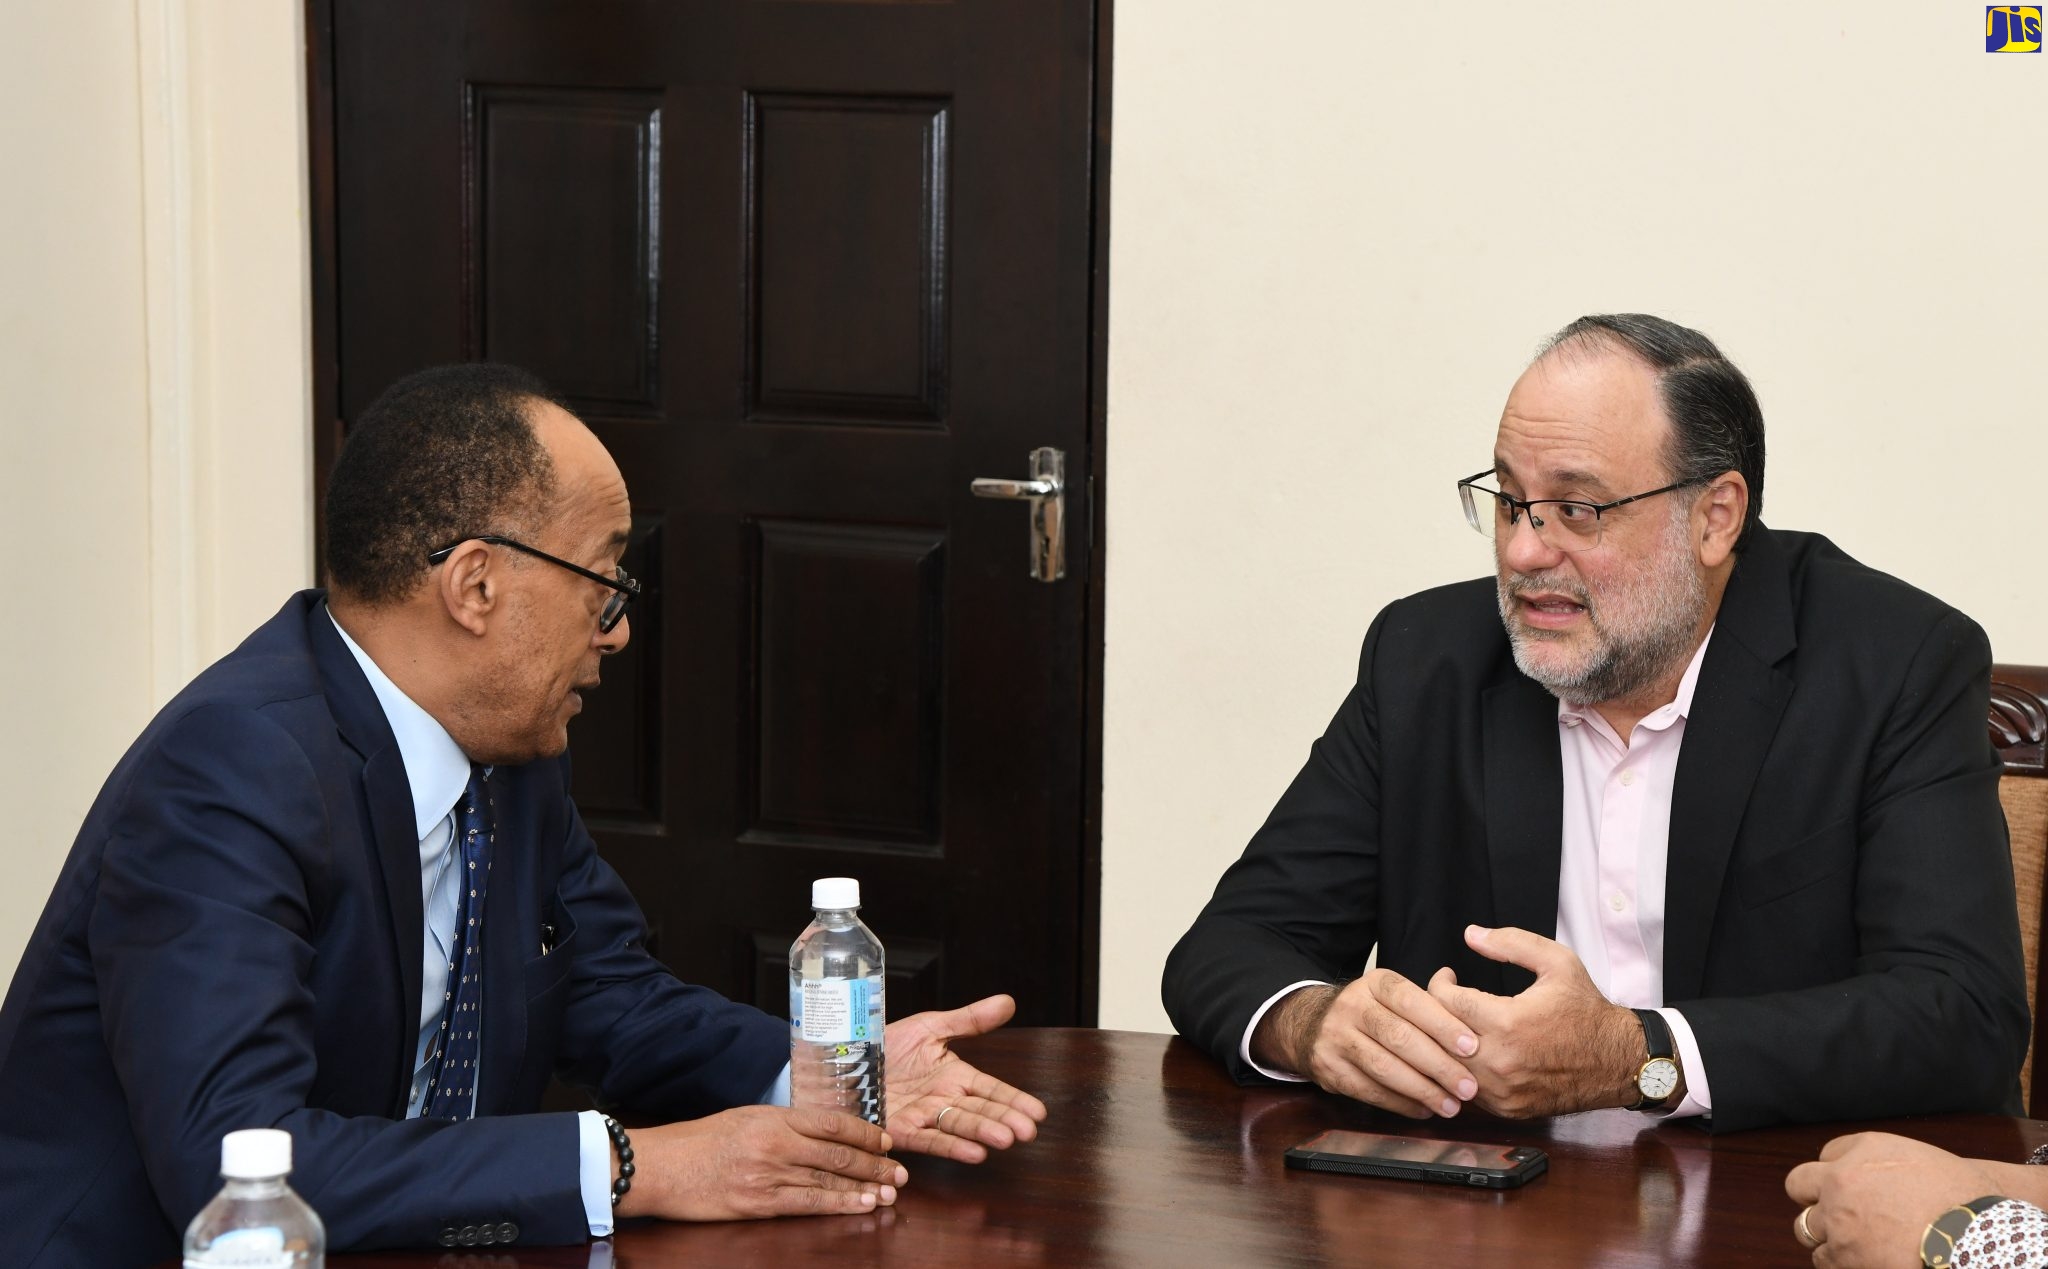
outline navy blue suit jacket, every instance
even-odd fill
[[[496,769],[492,778],[499,841],[486,901],[482,1076],[475,1120],[453,1123],[403,1119],[416,1047],[423,937],[418,839],[403,760],[368,683],[327,617],[322,593],[305,591],[162,710],[110,776],[85,821],[0,1009],[0,1265],[135,1266],[175,1255],[182,1228],[218,1187],[219,1139],[230,1129],[275,1125],[294,1136],[294,1185],[324,1217],[332,1248],[431,1245],[446,1225],[515,1222],[527,1243],[584,1239],[574,1115],[534,1113],[551,1073],[591,1089],[602,1103],[668,1121],[753,1102],[788,1058],[787,1023],[679,981],[643,949],[643,917],[617,875],[598,856],[569,796],[567,758]],[[543,922],[556,928],[554,949],[541,954]]]

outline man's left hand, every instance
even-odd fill
[[[1795,1217],[1794,1234],[1804,1246],[1811,1238],[1814,1264],[1825,1269],[1841,1269],[1914,1263],[1927,1225],[1953,1206],[2001,1191],[1997,1179],[1981,1160],[1963,1158],[1922,1142],[1886,1133],[1863,1133],[1833,1139],[1821,1150],[1818,1161],[1801,1164],[1789,1173],[1785,1185],[1789,1198],[1802,1205],[1803,1230]]]
[[[1451,968],[1440,969],[1430,982],[1428,991],[1471,1027],[1479,1042],[1476,1054],[1461,1059],[1480,1085],[1474,1104],[1502,1118],[1527,1118],[1633,1104],[1636,1099],[1633,1077],[1644,1057],[1642,1026],[1631,1010],[1608,1001],[1594,985],[1577,955],[1562,944],[1521,929],[1468,926],[1466,944],[1487,958],[1520,966],[1535,973],[1537,982],[1516,996],[1502,997],[1459,985]]]
[[[885,1087],[888,1130],[897,1146],[971,1164],[985,1160],[989,1148],[1000,1149],[1034,1138],[1047,1109],[1037,1098],[975,1068],[949,1049],[951,1040],[993,1032],[1010,1019],[1016,1009],[1012,997],[997,994],[955,1010],[925,1012],[888,1024],[885,1036]]]

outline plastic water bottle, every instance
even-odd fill
[[[861,895],[856,878],[816,879],[811,890],[815,918],[792,946],[789,959],[792,1099],[794,1106],[841,1109],[881,1126],[884,1122],[884,953],[881,943],[857,915]]]
[[[216,1269],[222,1265],[245,1269],[324,1269],[325,1230],[317,1214],[285,1183],[292,1163],[290,1134],[278,1129],[252,1129],[227,1133],[223,1138],[221,1171],[225,1187],[192,1221],[185,1234],[183,1258],[184,1269]]]

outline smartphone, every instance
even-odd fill
[[[1413,1180],[1498,1189],[1517,1188],[1547,1170],[1548,1158],[1540,1149],[1402,1137],[1332,1129],[1286,1151],[1285,1162],[1289,1168]]]

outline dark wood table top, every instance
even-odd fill
[[[1187,1042],[1162,1035],[1079,1029],[1016,1029],[959,1046],[974,1063],[1044,1098],[1050,1113],[1039,1139],[972,1166],[903,1155],[912,1177],[894,1208],[867,1215],[692,1226],[638,1222],[606,1245],[329,1256],[332,1266],[515,1266],[585,1269],[812,1264],[916,1266],[1075,1265],[1398,1265],[1803,1266],[1809,1263],[1790,1235],[1795,1208],[1781,1190],[1785,1173],[1835,1135],[1865,1127],[1902,1132],[1969,1155],[2017,1160],[2048,1139],[2048,1123],[1986,1116],[1945,1116],[1867,1124],[1773,1129],[1714,1137],[1684,1123],[1657,1123],[1620,1109],[1517,1124],[1476,1116],[1417,1125],[1313,1090],[1238,1088]],[[1473,1141],[1538,1145],[1550,1155],[1550,1171],[1520,1189],[1504,1192],[1286,1170],[1284,1150],[1331,1126]]]

